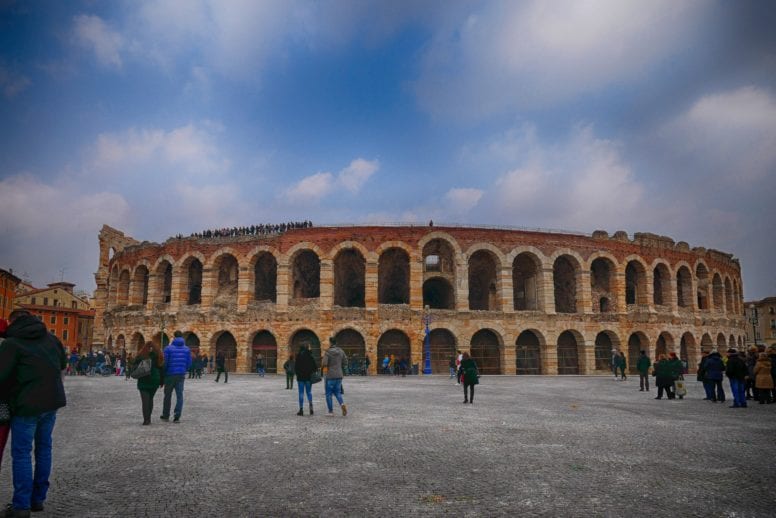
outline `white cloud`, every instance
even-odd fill
[[[122,63],[121,52],[125,44],[124,39],[120,33],[111,29],[100,17],[92,15],[79,15],[74,17],[74,38],[76,43],[93,51],[98,61],[103,65],[118,68],[122,68]]]
[[[179,168],[180,173],[191,174],[208,174],[221,173],[230,168],[230,161],[224,157],[217,143],[216,132],[220,131],[220,126],[208,123],[199,125],[191,124],[167,131],[160,129],[130,129],[122,133],[100,134],[94,147],[91,165],[100,170],[126,172],[128,168],[140,165],[173,166]]]
[[[370,161],[360,158],[356,158],[348,166],[339,172],[338,177],[338,182],[346,189],[352,193],[357,193],[363,185],[379,168],[379,161],[376,160]]]
[[[445,196],[445,200],[449,205],[449,209],[454,212],[464,213],[469,211],[477,205],[483,194],[482,190],[471,188],[453,188],[448,191]]]
[[[449,17],[440,17],[445,21],[436,28],[432,41],[421,57],[420,73],[414,87],[421,106],[436,115],[451,117],[477,117],[512,109],[553,103],[610,85],[636,81],[648,76],[653,67],[676,54],[686,39],[692,38],[703,3],[662,0],[635,3],[616,0],[600,0],[589,2],[551,2],[533,0],[524,2],[501,1],[486,3],[480,11],[468,11],[448,22]]]
[[[303,179],[294,185],[285,192],[285,198],[290,202],[310,202],[315,203],[319,201],[330,193],[334,186],[334,178],[332,174],[327,172],[320,172]]]
[[[6,98],[11,99],[24,90],[32,83],[26,76],[15,73],[1,66],[0,67],[0,86]]]
[[[346,167],[341,170],[336,176],[329,172],[320,172],[304,178],[283,192],[283,196],[289,203],[305,201],[316,203],[340,189],[344,189],[353,194],[358,193],[363,185],[380,167],[378,160],[371,161],[360,158],[356,158]]]

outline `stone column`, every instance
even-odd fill
[[[365,306],[368,311],[375,311],[378,307],[378,261],[366,261],[365,282]]]
[[[546,314],[556,314],[554,291],[554,271],[552,267],[541,270],[541,278],[539,282],[538,297],[539,295],[539,309],[543,309]]]
[[[557,344],[548,342],[542,349],[541,354],[541,364],[542,374],[551,375],[558,375],[558,369]]]
[[[322,259],[320,262],[320,293],[319,306],[320,310],[329,310],[333,307],[334,287],[334,274],[332,261],[327,259]]]
[[[498,271],[498,281],[500,301],[500,311],[504,313],[514,313],[515,309],[514,304],[512,270],[509,266],[503,267]]]
[[[678,302],[678,284],[676,276],[672,276],[668,279],[669,289],[669,297],[667,301],[663,301],[668,304],[673,315],[678,317],[679,313]]]
[[[188,272],[178,267],[173,266],[172,272],[171,293],[171,297],[169,306],[170,310],[175,311],[181,306],[187,304],[188,300],[187,288],[188,280]]]
[[[583,338],[585,344],[579,343],[577,345],[579,368],[580,374],[587,375],[595,373],[595,339],[591,342]]]
[[[456,271],[455,275],[456,279],[456,311],[469,311],[469,305],[468,296],[469,292],[468,279],[468,264],[456,264]]]
[[[278,263],[277,270],[276,289],[277,293],[276,308],[277,312],[286,312],[288,308],[289,297],[290,271],[288,263]]]
[[[410,267],[410,309],[414,311],[423,311],[423,265],[421,261],[415,261],[411,260],[409,265]]]
[[[249,267],[239,265],[237,301],[237,310],[241,312],[247,311],[248,302],[253,299],[253,287],[252,274]]]
[[[616,272],[612,277],[612,284],[610,288],[616,312],[621,313],[627,313],[626,288],[626,276],[624,272]],[[597,304],[597,301],[590,301],[594,304]],[[638,303],[638,296],[636,301]]]
[[[506,341],[502,350],[502,370],[503,374],[508,375],[516,375],[516,347],[514,344],[506,343]]]
[[[576,313],[593,313],[591,280],[589,271],[578,270],[575,277],[576,285]]]
[[[648,309],[650,313],[656,313],[656,310],[654,302],[654,278],[653,271],[647,269],[645,274],[646,292],[646,302]]]
[[[202,276],[201,307],[204,309],[208,309],[212,307],[217,291],[217,280],[218,272],[211,267],[207,266],[208,267],[203,267]]]

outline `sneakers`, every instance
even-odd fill
[[[300,408],[296,415],[298,416],[302,416],[304,415],[303,412],[303,408]]]
[[[342,406],[341,404],[341,409],[343,417],[347,416],[348,411],[347,410],[347,406],[348,405],[344,404]]]
[[[31,506],[31,512],[40,512],[44,511],[44,504],[42,503],[32,503]]]
[[[161,420],[169,422],[169,416],[160,416],[160,418]]]
[[[333,411],[328,411],[326,415],[328,416],[326,417],[332,417],[334,416]]]
[[[179,423],[180,421],[180,416],[175,416],[173,420],[173,423]]]
[[[26,518],[30,516],[30,510],[26,509],[14,509],[12,504],[8,504],[6,508],[3,516],[7,518]]]

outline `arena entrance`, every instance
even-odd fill
[[[537,375],[541,374],[541,344],[537,335],[533,331],[525,330],[519,335],[516,342],[516,374],[521,375]]]
[[[432,374],[449,374],[449,366],[451,358],[455,358],[456,354],[456,338],[448,329],[432,329],[429,334]]]
[[[318,368],[320,368],[321,362],[321,345],[319,339],[315,333],[307,329],[303,329],[296,332],[293,336],[290,343],[291,353],[297,355],[301,346],[305,342],[309,343],[310,351],[315,361]]]
[[[200,341],[197,335],[192,332],[187,332],[184,336],[186,346],[188,346],[192,354],[199,356]]]
[[[579,364],[578,347],[577,339],[571,331],[565,331],[558,337],[557,349],[558,371],[558,375],[578,375],[580,372]]]
[[[236,368],[237,345],[235,339],[231,333],[224,331],[218,337],[215,344],[216,358],[219,353],[223,353],[225,357],[225,363],[226,369],[230,372],[235,372]]]
[[[497,374],[501,374],[500,339],[492,330],[484,329],[479,331],[472,337],[470,349],[470,354],[477,364],[480,374],[488,375]]]
[[[366,375],[366,354],[365,341],[360,333],[352,329],[343,329],[335,335],[336,344],[344,351],[347,357],[347,362],[346,375]]]
[[[379,372],[382,372],[382,362],[385,357],[392,357],[397,364],[403,358],[407,359],[408,368],[411,373],[411,348],[409,339],[405,333],[399,330],[394,329],[385,332],[378,341],[377,354],[379,365]]]
[[[264,360],[265,373],[277,373],[277,343],[275,338],[269,331],[263,330],[254,335],[251,346],[252,354],[250,369],[255,372],[257,359],[260,353]]]
[[[629,373],[634,375],[638,373],[637,364],[642,350],[648,352],[649,346],[647,337],[641,332],[632,333],[628,340],[628,369]]]

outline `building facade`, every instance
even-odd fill
[[[745,317],[747,322],[746,331],[746,340],[748,346],[755,345],[764,345],[768,346],[776,344],[776,297],[770,297],[757,301],[749,301],[744,303],[745,307]]]
[[[373,373],[384,356],[405,357],[413,364],[422,365],[424,357],[424,319],[429,318],[432,369],[436,373],[448,373],[447,361],[458,350],[470,351],[484,374],[591,374],[608,371],[612,348],[624,351],[633,367],[641,349],[654,356],[676,350],[694,368],[702,348],[743,346],[746,334],[740,264],[731,254],[698,248],[657,235],[596,232],[588,235],[481,228],[406,226],[322,227],[295,229],[280,234],[171,239],[162,244],[139,242],[105,225],[100,234],[100,259],[95,296],[95,341],[112,348],[137,349],[145,340],[163,341],[175,330],[182,330],[191,348],[208,355],[223,351],[238,371],[249,371],[260,353],[272,369],[297,350],[300,343],[309,342],[318,356],[321,345],[332,335],[351,357],[369,359]]]
[[[11,270],[0,269],[0,318],[7,320],[14,307],[17,287],[21,283],[21,279],[15,276]]]

